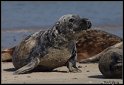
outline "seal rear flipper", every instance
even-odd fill
[[[82,59],[79,63],[97,63],[100,59],[102,55],[105,55],[103,54],[109,50],[114,48],[114,46],[111,46],[105,49],[101,52],[93,56],[86,59]]]
[[[78,62],[80,63],[89,63],[98,62],[100,57],[100,54],[98,54],[94,56],[86,59],[82,59],[82,60]]]
[[[32,70],[37,66],[38,66],[39,62],[40,64],[40,59],[39,58],[35,58],[31,60],[31,62],[24,66],[15,71],[13,74],[23,74]]]

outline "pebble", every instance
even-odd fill
[[[71,78],[74,79],[79,79],[77,78]]]
[[[82,68],[82,66],[78,66],[78,68]]]
[[[88,69],[86,72],[90,72]]]

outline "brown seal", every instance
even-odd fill
[[[3,62],[6,61],[12,61],[12,56],[15,49],[15,47],[10,48],[6,49],[5,49],[1,51],[1,59]]]
[[[89,29],[87,30],[86,30],[82,32],[81,31],[81,36],[79,38],[76,46],[77,48],[78,62],[82,63],[91,62],[95,62],[98,60],[95,58],[92,57],[99,53],[103,51],[105,49],[113,45],[122,41],[122,38],[119,37],[115,35],[101,30],[93,29]]]

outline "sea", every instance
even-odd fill
[[[66,14],[77,14],[81,17],[84,18],[88,18],[92,23],[92,28],[96,28],[104,30],[114,34],[123,38],[123,1],[1,1],[1,43],[1,47],[2,49],[6,48],[10,48],[17,45],[22,39],[36,31],[41,30],[45,30],[51,28],[60,17]]]

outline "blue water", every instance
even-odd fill
[[[106,24],[110,24],[119,25],[123,23],[123,2],[121,1],[2,1],[1,7],[2,13],[2,29],[10,29],[17,28],[19,29],[29,27],[27,28],[33,27],[37,27],[53,25],[62,15],[69,14],[78,14],[82,17],[86,17],[90,19],[92,21],[93,25],[94,26],[98,26]]]
[[[68,14],[77,14],[81,16],[81,17],[85,17],[90,19],[94,28],[96,27],[100,27],[101,29],[122,37],[123,31],[123,2],[121,1],[48,1],[25,1],[2,1],[1,5],[1,14],[2,35],[1,44],[2,42],[1,49],[8,48],[15,46],[21,42],[22,40],[23,39],[30,34],[34,32],[32,31],[31,33],[30,31],[26,32],[16,32],[21,29],[30,30],[28,29],[36,31],[36,28],[40,28],[40,29],[51,26],[63,15]]]

